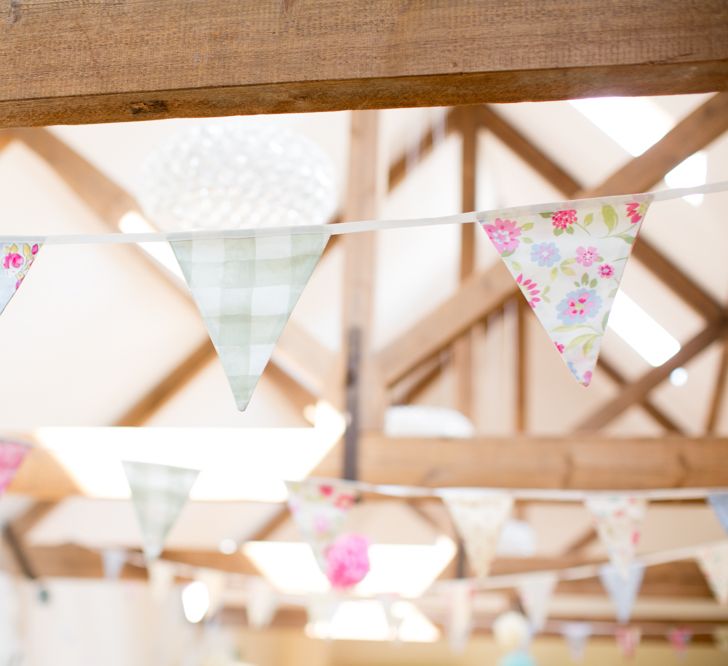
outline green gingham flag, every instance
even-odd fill
[[[153,561],[161,554],[166,537],[179,516],[188,499],[191,490],[199,474],[198,470],[146,463],[124,461],[123,466],[130,488],[134,507],[141,533],[144,553],[147,561]]]
[[[255,387],[269,360],[275,346],[328,241],[329,231],[268,236],[169,241],[202,316],[231,386],[238,408],[242,411],[246,409]]]

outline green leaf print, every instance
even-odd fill
[[[553,232],[555,236],[559,236],[563,234],[564,230],[561,228],[554,228]]]
[[[593,345],[594,341],[598,336],[593,333],[589,333],[580,335],[570,341],[566,346],[567,349],[572,349],[576,347],[582,346],[585,353],[588,353],[587,348],[590,349]]]
[[[589,281],[589,277],[588,273],[584,273],[582,276],[581,281],[581,285],[585,286],[587,285]]]
[[[593,213],[589,213],[584,217],[583,222],[583,226],[587,227],[591,225],[593,222]]]
[[[604,205],[602,208],[602,216],[605,224],[610,234],[616,227],[618,220],[617,214],[613,206],[609,205]]]
[[[554,212],[542,212],[538,214],[541,215],[539,216],[545,219],[549,219],[552,217],[553,213]]]
[[[551,281],[553,281],[557,278],[558,274],[558,268],[555,266],[551,269],[550,276]]]
[[[597,281],[594,277],[589,283],[589,287],[593,289],[597,287]]]
[[[631,236],[627,234],[618,234],[617,238],[618,237],[628,244],[633,244],[635,239]]]
[[[526,231],[531,229],[534,227],[534,223],[530,222],[521,226],[521,229],[522,231]]]
[[[517,271],[520,272],[522,271],[522,267],[520,263],[512,260],[511,265],[513,271]]]

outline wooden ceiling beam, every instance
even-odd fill
[[[0,52],[5,74],[0,82],[0,127],[110,122],[178,117],[188,117],[547,100],[606,95],[647,95],[703,92],[728,89],[728,9],[718,0],[696,4],[686,13],[682,0],[618,0],[609,4],[570,0],[546,7],[525,0],[472,2],[416,3],[394,0],[373,3],[363,0],[302,0],[282,3],[276,0],[239,3],[217,0],[193,4],[176,0],[121,0],[112,4],[36,2],[12,2],[0,27]],[[571,48],[554,48],[567,42]]]
[[[559,438],[513,437],[478,437],[465,439],[388,437],[371,433],[363,435],[360,456],[360,478],[366,482],[404,484],[428,487],[460,486],[518,488],[568,488],[588,490],[669,488],[674,487],[728,487],[728,440],[719,438],[616,438],[592,436]],[[338,474],[341,453],[338,448],[328,456],[314,472],[313,476],[334,476]]]
[[[612,421],[632,405],[641,403],[648,394],[652,390],[669,376],[673,370],[684,365],[703,351],[716,340],[725,337],[728,332],[728,321],[722,320],[708,323],[705,328],[684,344],[676,354],[662,365],[652,369],[646,373],[639,379],[621,388],[614,398],[598,408],[595,412],[581,422],[576,428],[576,432],[590,432],[598,430]]]
[[[718,369],[715,386],[709,409],[706,425],[706,434],[712,435],[717,428],[728,382],[728,339],[723,344],[721,354],[721,358]]]

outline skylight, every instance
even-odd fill
[[[663,327],[626,294],[620,290],[615,297],[609,321],[609,327],[624,341],[631,347],[648,363],[654,367],[660,366],[675,355],[680,349],[680,343]]]

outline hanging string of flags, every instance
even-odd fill
[[[332,235],[400,228],[411,228],[438,225],[476,223],[481,226],[575,379],[584,386],[590,385],[611,309],[634,244],[651,204],[686,196],[728,191],[728,181],[693,187],[638,194],[567,201],[425,219],[353,222],[328,225],[232,230],[100,235],[0,236],[0,314],[23,283],[44,244],[169,242],[227,375],[238,409],[245,410],[258,381],[293,310]]]

